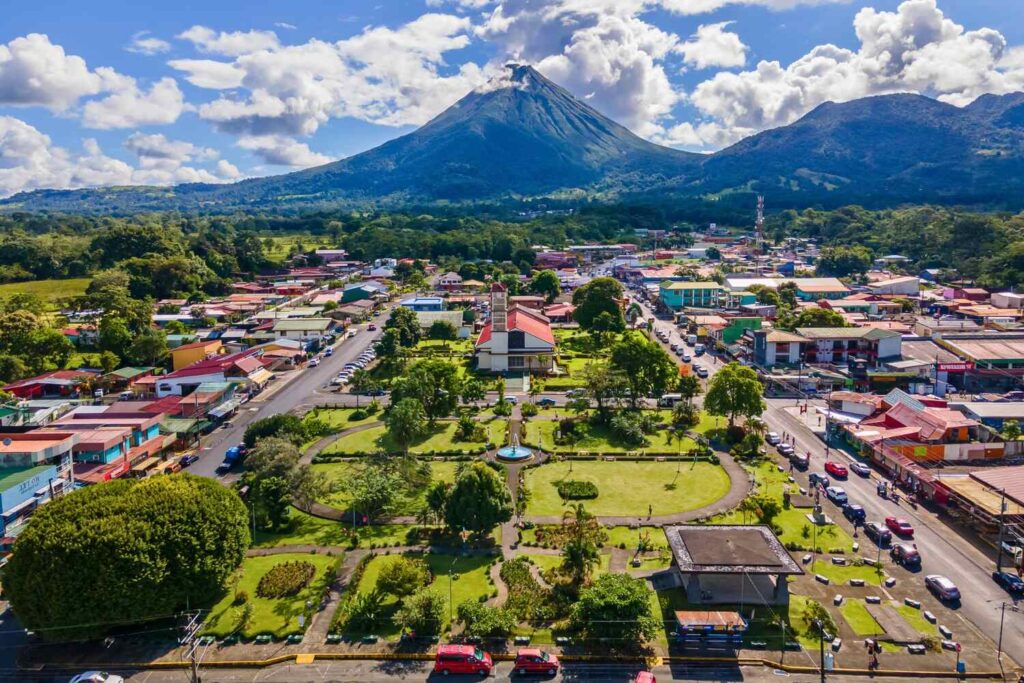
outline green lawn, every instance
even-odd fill
[[[40,280],[0,284],[0,299],[6,298],[14,294],[21,293],[35,294],[47,302],[54,302],[58,300],[78,296],[84,294],[92,278],[75,278],[73,279],[49,280]]]
[[[562,562],[562,557],[559,555],[552,555],[528,554],[524,555],[539,568],[543,572],[560,567]],[[609,552],[602,552],[599,556],[599,563],[594,569],[593,578],[609,571],[611,555]]]
[[[342,431],[360,425],[382,420],[383,416],[381,410],[360,420],[353,420],[351,416],[355,409],[327,409],[315,408],[308,413],[303,419],[317,419],[326,423],[337,430]]]
[[[348,546],[351,542],[351,525],[312,516],[292,508],[291,513],[291,529],[285,532],[273,533],[258,530],[253,546],[267,548],[293,545]],[[409,531],[416,527],[400,525],[373,525],[357,528],[361,546],[366,547],[372,544],[379,546],[386,545],[404,544]]]
[[[287,257],[292,246],[301,244],[305,251],[310,251],[319,248],[332,248],[329,239],[323,236],[314,236],[306,234],[292,235],[276,235],[259,237],[264,249],[264,254],[270,261],[283,262]],[[269,238],[270,242],[269,249],[265,243]]]
[[[856,566],[850,565],[843,566],[837,565],[827,560],[816,560],[811,563],[808,572],[812,574],[820,574],[829,578],[832,584],[839,585],[848,585],[850,579],[863,579],[867,585],[882,585],[886,576],[884,571],[879,571],[874,567],[867,565]]]
[[[439,340],[425,339],[419,342],[413,352],[424,351],[422,352],[438,351],[452,355],[460,355],[472,352],[474,347],[474,338],[467,338],[446,342]]]
[[[383,450],[390,453],[399,452],[399,448],[392,442],[385,426],[379,425],[343,437],[326,448],[323,454],[359,454],[372,453]],[[454,436],[458,425],[454,422],[438,422],[428,435],[412,445],[409,452],[418,453],[464,451],[468,453],[482,453],[486,445],[484,441],[470,442],[456,441]]]
[[[211,610],[204,627],[204,633],[221,638],[237,632],[242,638],[251,638],[264,633],[272,634],[277,638],[283,638],[291,634],[303,633],[305,629],[298,624],[298,616],[304,614],[306,600],[310,601],[314,606],[318,605],[325,587],[333,577],[341,558],[312,554],[282,554],[273,556],[245,558],[237,576],[237,582]],[[308,586],[293,597],[279,599],[264,599],[257,595],[257,586],[261,577],[277,564],[297,560],[311,562],[316,568],[316,574]],[[241,623],[246,610],[244,605],[233,605],[235,593],[244,590],[253,609],[246,624]],[[311,615],[307,614],[306,627]]]
[[[459,557],[430,553],[416,556],[426,559],[434,578],[428,588],[442,596],[445,603],[444,619],[442,634],[449,626],[448,614],[449,584],[451,588],[452,602],[455,608],[464,601],[489,597],[493,589],[489,577],[489,568],[493,558],[481,556]],[[388,638],[399,636],[400,630],[391,620],[398,607],[397,600],[392,596],[386,596],[384,603],[384,610],[381,618],[372,630],[373,634]],[[381,555],[376,557],[369,562],[358,586],[359,593],[369,593],[375,586],[381,570],[398,556]],[[449,574],[453,580],[449,583]]]
[[[923,615],[921,609],[917,609],[901,603],[892,603],[896,610],[910,626],[922,634],[930,636],[939,636],[938,626],[926,620]]]
[[[312,466],[314,471],[323,472],[333,484],[338,485],[357,467],[359,463],[349,462],[318,463]],[[457,467],[465,462],[447,461],[443,462],[430,462],[432,480],[453,483]],[[341,510],[347,510],[351,499],[345,492],[336,491],[329,494],[326,499],[318,501]],[[408,505],[396,513],[400,515],[414,515],[423,505],[426,488],[420,491],[415,499],[408,501]]]
[[[885,632],[868,611],[864,602],[859,600],[847,599],[839,608],[840,613],[857,636],[876,636]]]
[[[690,463],[653,462],[637,461],[620,462],[594,461],[567,462],[562,461],[526,470],[526,482],[530,489],[531,497],[527,511],[528,515],[561,515],[565,507],[557,492],[556,483],[564,479],[590,481],[597,485],[599,494],[595,499],[582,501],[589,512],[597,515],[636,516],[647,515],[649,504],[653,509],[652,514],[659,515],[683,512],[699,508],[718,500],[729,491],[730,479],[720,466],[704,462]]]
[[[611,432],[607,426],[586,424],[581,426],[584,435],[574,444],[555,444],[555,434],[558,428],[558,422],[553,420],[541,420],[535,419],[528,422],[526,443],[539,447],[548,452],[565,453],[591,452],[596,453],[624,453],[634,451],[652,451],[662,453],[673,453],[684,452],[697,446],[691,438],[685,438],[679,442],[674,439],[670,431],[664,429],[647,436],[647,444],[640,447],[627,446],[619,441]],[[702,412],[699,424],[690,431],[698,433],[706,433],[716,428],[716,419]],[[666,426],[673,415],[670,410],[653,410]],[[551,410],[563,416],[572,414],[563,407]]]

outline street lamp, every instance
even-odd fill
[[[825,632],[823,622],[819,619],[815,619],[813,622],[819,631],[819,650],[820,658],[819,663],[820,679],[821,683],[825,683],[826,679],[825,668],[825,658],[824,648]]]

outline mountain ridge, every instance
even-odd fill
[[[791,124],[758,133],[713,154],[703,155],[672,149],[644,140],[526,65],[509,64],[501,82],[471,92],[418,129],[359,154],[318,167],[225,185],[194,184],[171,187],[129,187],[26,192],[0,201],[4,210],[127,213],[156,210],[225,211],[252,209],[272,210],[352,206],[467,205],[541,198],[617,201],[654,197],[660,200],[713,199],[725,193],[764,192],[790,206],[835,205],[860,201],[874,205],[917,201],[1024,205],[1024,108],[1024,93],[984,95],[962,108],[916,94],[879,95],[841,103],[824,102]]]

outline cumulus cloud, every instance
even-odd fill
[[[678,46],[678,50],[686,64],[701,69],[716,67],[731,68],[744,66],[746,62],[747,47],[736,33],[725,30],[732,22],[721,22],[716,24],[700,25],[690,39]]]
[[[169,124],[175,122],[185,109],[184,95],[173,78],[165,77],[154,83],[148,91],[141,89],[132,79],[130,84],[104,99],[91,101],[86,104],[83,111],[83,124],[89,128],[104,129],[123,128],[144,125]]]
[[[262,50],[276,49],[279,45],[278,36],[274,32],[256,30],[228,32],[218,32],[208,27],[196,24],[176,37],[191,42],[200,52],[230,56],[239,56]]]
[[[207,60],[176,60],[170,65],[188,74],[186,78],[194,85],[232,91],[199,107],[199,115],[222,131],[254,139],[311,135],[330,118],[349,117],[382,125],[398,126],[424,123],[467,92],[487,80],[484,70],[471,62],[442,76],[446,53],[466,47],[470,41],[471,24],[468,18],[430,13],[397,28],[369,27],[352,37],[336,42],[317,40],[242,55],[230,63]],[[287,145],[287,153],[277,158],[291,160],[288,165],[306,165],[320,158]]]
[[[124,48],[126,51],[149,56],[169,52],[171,48],[170,42],[152,36],[149,31],[142,31],[133,35],[130,44]]]
[[[48,36],[40,34],[31,34],[11,40],[7,45],[0,44],[0,105],[27,106],[41,106],[56,111],[64,111],[75,105],[82,97],[94,95],[124,84],[125,79],[110,68],[89,69],[84,59],[78,56],[66,54],[63,48],[50,42]]]
[[[825,101],[847,101],[865,96],[909,91],[926,94],[956,105],[965,105],[983,93],[1003,94],[1024,88],[1024,55],[1008,47],[1005,38],[995,30],[984,28],[970,31],[946,17],[933,0],[905,0],[893,13],[865,7],[856,14],[853,24],[860,46],[856,51],[822,44],[784,68],[778,61],[762,61],[752,70],[736,73],[722,72],[696,86],[690,99],[716,131],[724,128],[729,134],[718,137],[718,144],[734,141],[750,133],[790,123]],[[717,146],[713,141],[698,134],[706,146]]]
[[[267,164],[297,168],[305,168],[324,164],[330,162],[332,158],[314,152],[305,144],[283,135],[264,135],[244,137],[238,141],[237,145],[242,148],[253,152]]]

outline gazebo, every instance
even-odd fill
[[[672,551],[675,584],[686,588],[688,603],[693,604],[786,605],[789,600],[787,576],[804,574],[800,566],[787,551],[769,527],[761,525],[674,525],[663,528]]]

